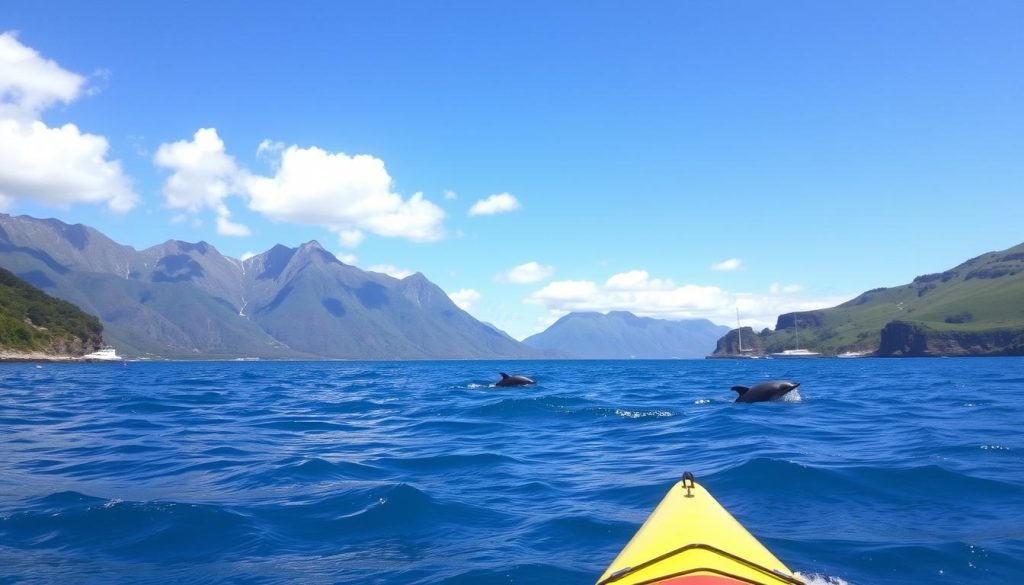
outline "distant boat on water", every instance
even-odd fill
[[[742,330],[740,322],[739,312],[736,308],[737,322],[738,354],[713,354],[706,356],[706,359],[758,359],[762,356],[755,355],[752,348],[744,348],[742,342]]]
[[[785,350],[781,352],[772,353],[771,357],[776,359],[781,358],[817,358],[822,356],[822,354],[805,349],[801,349],[796,349]]]
[[[871,354],[871,352],[859,352],[848,351],[836,355],[837,358],[858,358],[869,357]]]
[[[777,359],[802,358],[819,358],[823,354],[805,349],[799,348],[799,339],[798,320],[794,312],[794,336],[796,348],[779,352],[772,353],[770,357]]]
[[[116,354],[116,349],[110,346],[106,346],[97,351],[84,355],[81,359],[96,361],[120,361],[123,359]]]

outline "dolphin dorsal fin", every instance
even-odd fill
[[[502,379],[506,379],[510,377],[507,373],[501,372],[499,372],[502,378]]]
[[[730,389],[736,392],[740,395],[738,396],[743,396],[748,390],[749,392],[749,388],[745,386],[734,386]]]

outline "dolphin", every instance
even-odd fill
[[[534,380],[521,375],[509,375],[503,372],[499,372],[503,379],[495,383],[495,386],[500,387],[520,386],[534,384]]]
[[[747,403],[777,400],[783,397],[784,395],[800,386],[799,382],[783,380],[776,380],[761,383],[749,388],[745,386],[733,386],[731,389],[739,394],[735,402]]]

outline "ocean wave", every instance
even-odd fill
[[[171,502],[132,502],[99,498],[75,492],[60,492],[43,497],[32,503],[30,508],[0,517],[0,533],[6,546],[24,549],[49,549],[65,551],[88,551],[112,558],[127,558],[139,560],[200,560],[220,556],[245,547],[252,537],[251,525],[245,517],[221,507]]]
[[[593,583],[684,470],[691,470],[727,509],[787,565],[823,585],[955,582],[1010,583],[1023,574],[1024,440],[1018,430],[1024,407],[1018,399],[1021,360],[820,360],[816,363],[610,362],[539,362],[530,366],[546,387],[492,391],[469,386],[492,381],[479,374],[506,366],[458,362],[366,363],[138,363],[126,368],[8,366],[1,371],[0,420],[5,432],[0,467],[0,582],[205,583]],[[801,380],[802,402],[734,406],[730,385],[780,377]]]

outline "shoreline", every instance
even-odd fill
[[[104,362],[119,363],[123,360],[104,360],[89,358],[82,356],[60,355],[47,354],[42,352],[22,352],[0,351],[0,363],[8,362],[13,363],[38,362],[57,363],[100,363]]]

